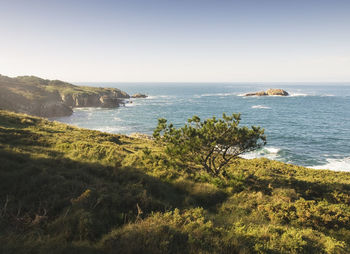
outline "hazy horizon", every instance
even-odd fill
[[[0,43],[0,73],[7,76],[33,75],[49,79],[58,79],[73,83],[94,82],[124,83],[131,82],[233,83],[238,82],[254,83],[311,82],[335,82],[345,83],[350,81],[350,7],[350,1],[339,0],[281,1],[272,0],[262,1],[209,1],[205,0],[173,1],[160,0],[102,1],[76,1],[0,0],[0,32],[2,36]]]

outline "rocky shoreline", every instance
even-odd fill
[[[125,92],[115,88],[108,88],[88,87],[78,86],[68,83],[56,80],[47,80],[32,76],[24,76],[13,78],[0,75],[0,109],[3,109],[21,113],[44,117],[55,117],[68,116],[72,114],[75,107],[93,107],[114,108],[124,104],[124,100],[131,97]]]
[[[144,94],[138,93],[135,94],[130,97],[133,98],[147,98],[148,96]]]

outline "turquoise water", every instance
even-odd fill
[[[350,84],[241,84],[203,84],[167,83],[159,84],[144,83],[114,84],[110,83],[88,84],[83,85],[117,87],[131,94],[138,92],[149,94],[148,99],[132,99],[133,103],[127,103],[126,106],[114,109],[87,108],[75,109],[73,115],[69,117],[55,118],[55,120],[81,127],[113,133],[129,134],[135,132],[151,134],[157,123],[157,119],[161,117],[166,118],[177,126],[182,126],[190,116],[197,115],[203,119],[214,116],[221,116],[224,111],[228,114],[239,112],[242,114],[242,125],[259,125],[265,129],[268,143],[262,150],[244,155],[245,158],[263,157],[304,166],[316,168],[350,171]],[[243,97],[243,93],[269,89],[267,88],[283,88],[292,95],[287,97]]]

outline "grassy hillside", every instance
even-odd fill
[[[239,159],[232,162],[225,179],[213,177],[197,169],[173,160],[164,154],[161,147],[154,144],[152,140],[145,140],[82,129],[30,116],[0,111],[0,253],[350,253],[350,173],[314,170],[264,159],[245,160]]]
[[[118,98],[129,98],[128,94],[118,89],[112,88],[101,88],[95,87],[77,86],[58,80],[49,80],[43,79],[33,76],[23,76],[12,78],[0,75],[0,109],[5,109],[21,113],[25,113],[33,115],[48,117],[70,115],[72,112],[72,107],[113,107],[118,106]]]

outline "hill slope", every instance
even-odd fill
[[[72,114],[72,107],[117,107],[121,103],[121,99],[126,98],[130,98],[128,94],[118,89],[112,88],[107,88],[87,87],[77,86],[64,82],[56,80],[46,80],[32,76],[24,76],[13,78],[0,75],[0,108],[17,112],[46,117],[65,116]]]
[[[150,141],[77,128],[39,118],[0,110],[0,253],[348,253],[350,242],[350,173],[314,170],[264,159],[245,160],[241,158],[231,163],[227,179],[214,178],[200,171],[192,171],[185,165],[173,161],[162,153],[162,148]]]

